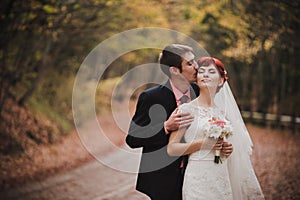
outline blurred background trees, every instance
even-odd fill
[[[299,65],[299,20],[299,0],[267,0],[259,2],[248,0],[223,0],[219,1],[209,0],[200,1],[196,0],[156,0],[144,1],[130,0],[124,1],[90,0],[86,1],[80,0],[46,0],[18,1],[2,0],[0,4],[0,17],[1,35],[0,48],[0,107],[1,117],[8,99],[12,100],[19,106],[35,113],[40,113],[65,128],[72,124],[71,100],[73,83],[77,71],[84,59],[91,50],[102,41],[113,35],[132,28],[143,27],[156,27],[169,28],[186,34],[196,40],[213,56],[223,60],[229,72],[231,85],[242,110],[246,110],[300,116],[299,100],[300,96],[299,89],[300,72]],[[112,64],[111,68],[105,72],[104,78],[107,79],[120,76],[131,68],[144,63],[157,62],[157,52],[145,49],[126,54]]]

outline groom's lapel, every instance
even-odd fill
[[[177,107],[176,100],[175,96],[173,91],[169,80],[164,84],[164,92],[163,97],[165,101],[165,103],[166,101],[168,106],[169,104],[169,107],[172,111]]]

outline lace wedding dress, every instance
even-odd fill
[[[230,200],[234,199],[238,200],[247,199],[264,199],[263,195],[251,164],[250,157],[248,159],[250,163],[240,163],[240,167],[244,164],[251,166],[247,166],[247,178],[241,178],[237,172],[237,174],[232,170],[237,170],[231,165],[235,165],[229,159],[221,158],[222,162],[218,164],[214,163],[214,151],[212,150],[203,149],[189,155],[189,159],[185,174],[183,186],[183,200],[196,200],[203,199],[207,200],[214,199],[219,199]],[[213,117],[223,120],[226,118],[225,113],[217,107],[204,107],[197,105],[196,100],[192,101],[192,102],[184,104],[179,107],[179,112],[189,112],[194,116],[194,120],[187,130],[184,136],[185,141],[188,143],[198,139],[202,139],[205,137],[204,132],[204,124]],[[235,137],[235,133],[230,137]],[[231,156],[235,156],[232,152]],[[241,173],[246,173],[242,171]]]

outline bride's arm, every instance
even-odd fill
[[[185,127],[186,128],[181,128],[176,131],[172,132],[170,136],[169,141],[167,148],[167,151],[170,156],[180,156],[189,154],[193,153],[202,149],[207,149],[220,150],[222,149],[223,139],[214,140],[206,137],[201,140],[196,140],[192,142],[188,143],[181,143],[181,140],[187,128]]]
[[[178,156],[190,154],[195,152],[201,149],[202,143],[201,139],[190,143],[182,143],[180,142],[186,130],[186,128],[181,128],[176,131],[173,131],[170,136],[169,141],[167,148],[167,151],[170,156]]]

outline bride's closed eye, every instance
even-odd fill
[[[201,74],[206,72],[204,71],[208,71],[208,73],[213,74],[217,73],[217,70],[213,68],[207,69],[202,69],[204,68],[200,69],[202,68],[198,69],[198,73]]]

